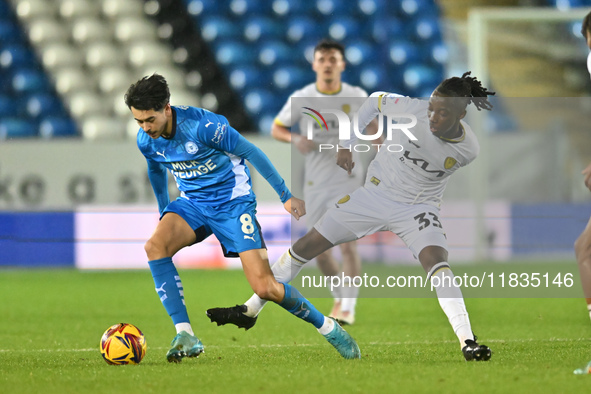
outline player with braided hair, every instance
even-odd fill
[[[482,87],[481,83],[468,72],[459,77],[447,78],[434,90],[429,100],[417,99],[384,92],[375,92],[366,99],[358,112],[359,130],[363,130],[377,115],[383,115],[416,119],[416,125],[408,129],[417,139],[400,138],[397,144],[390,144],[403,149],[389,149],[390,145],[382,147],[368,167],[365,184],[349,195],[344,196],[326,212],[310,231],[296,242],[273,266],[274,275],[286,281],[294,278],[306,262],[335,245],[355,240],[380,231],[390,231],[398,235],[418,259],[427,274],[427,279],[436,291],[439,303],[459,340],[465,360],[487,361],[491,356],[491,350],[485,345],[478,344],[473,333],[461,290],[454,283],[454,276],[448,263],[447,241],[439,216],[439,209],[448,178],[458,169],[467,165],[475,159],[479,151],[478,141],[470,126],[463,120],[468,105],[473,104],[478,109],[493,109],[487,97],[495,94]],[[259,311],[242,305],[230,308],[215,308],[208,310],[208,317],[219,325],[229,323],[251,328]],[[352,153],[356,139],[341,141],[336,163],[348,172],[353,169]]]
[[[473,103],[480,112],[481,109],[492,110],[492,104],[488,101],[487,96],[496,94],[483,87],[481,82],[474,77],[470,77],[471,72],[469,71],[462,75],[462,77],[452,77],[445,80],[437,87],[436,91],[445,96],[452,97],[467,97],[466,105]]]

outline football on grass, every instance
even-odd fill
[[[106,362],[112,365],[139,364],[143,358],[146,352],[146,341],[144,336],[140,329],[131,324],[125,323],[119,323],[108,328],[104,333],[100,342],[100,352]]]

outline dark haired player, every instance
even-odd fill
[[[262,232],[256,218],[256,198],[252,190],[250,174],[245,162],[247,159],[276,191],[286,210],[297,219],[306,213],[303,201],[292,196],[285,183],[265,154],[229,125],[226,118],[201,108],[182,106],[171,106],[169,89],[165,78],[155,73],[131,85],[125,95],[125,100],[140,128],[137,135],[137,145],[147,161],[149,178],[156,196],[161,217],[156,229],[145,245],[149,265],[160,300],[174,323],[177,333],[166,356],[169,362],[180,362],[183,357],[197,357],[204,349],[201,341],[194,335],[185,304],[182,282],[171,258],[182,248],[202,241],[214,233],[220,242],[225,256],[240,257],[247,280],[256,294],[263,299],[273,301],[296,316],[314,325],[344,358],[360,358],[360,352],[356,342],[334,320],[324,316],[291,285],[277,282],[269,264]],[[180,197],[170,203],[167,186],[167,171],[171,172],[181,193]]]

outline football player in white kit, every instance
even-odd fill
[[[342,196],[353,191],[363,184],[364,170],[359,166],[349,173],[343,171],[336,165],[334,152],[319,152],[318,145],[324,143],[338,145],[338,130],[334,127],[324,130],[312,121],[314,135],[312,141],[301,135],[306,132],[306,122],[311,120],[300,111],[292,111],[292,98],[312,98],[315,106],[338,109],[351,114],[358,110],[362,102],[359,98],[368,98],[367,92],[361,88],[342,81],[341,76],[345,69],[344,48],[340,43],[329,40],[322,40],[315,47],[312,68],[316,74],[316,81],[294,92],[284,105],[272,124],[271,135],[279,141],[291,143],[305,156],[304,185],[303,191],[306,204],[306,223],[310,230],[324,213]],[[334,305],[330,315],[343,324],[353,324],[355,319],[355,309],[359,288],[353,286],[333,288]],[[356,240],[339,245],[342,256],[342,271],[345,276],[353,277],[361,275],[361,260],[357,251]],[[340,274],[341,270],[330,249],[316,256],[317,263],[324,276],[334,276]],[[292,132],[289,128],[298,124],[300,133]],[[375,125],[367,129],[374,131]]]
[[[579,268],[584,295],[586,299],[587,307],[591,319],[591,218],[585,229],[575,242],[574,247],[577,261]],[[583,20],[581,33],[586,40],[589,49],[591,49],[591,11]],[[585,176],[584,181],[585,186],[591,190],[591,163],[581,172]],[[587,68],[591,76],[591,51],[587,58]]]
[[[366,125],[378,114],[415,116],[416,126],[408,129],[417,139],[403,138],[391,150],[384,144],[368,168],[365,185],[345,196],[333,207],[328,210],[315,226],[273,264],[272,270],[278,282],[288,282],[296,276],[306,262],[334,246],[380,231],[391,231],[399,236],[419,260],[436,292],[440,305],[458,338],[465,360],[485,361],[490,359],[492,352],[486,345],[478,344],[473,333],[461,290],[453,285],[454,276],[449,265],[446,236],[439,219],[439,207],[448,178],[453,172],[473,161],[479,152],[479,145],[470,127],[464,120],[468,104],[473,104],[479,109],[493,109],[486,96],[495,94],[482,87],[481,83],[468,72],[460,77],[447,78],[437,87],[428,101],[380,92],[373,93],[359,109],[359,129]],[[207,315],[219,324],[245,324],[248,320],[253,326],[259,310],[249,305],[246,312],[239,314],[240,307],[210,309]],[[355,141],[343,141],[336,162],[349,173],[355,165],[349,149]]]

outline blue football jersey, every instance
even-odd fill
[[[204,109],[186,106],[173,106],[173,125],[171,137],[152,139],[141,128],[137,135],[137,145],[152,167],[156,163],[166,168],[174,176],[177,186],[181,192],[181,197],[185,197],[207,205],[218,205],[242,196],[250,196],[254,199],[249,170],[243,158],[232,154],[242,136],[230,126],[226,118]],[[155,190],[157,197],[159,193],[168,193],[164,190]]]

